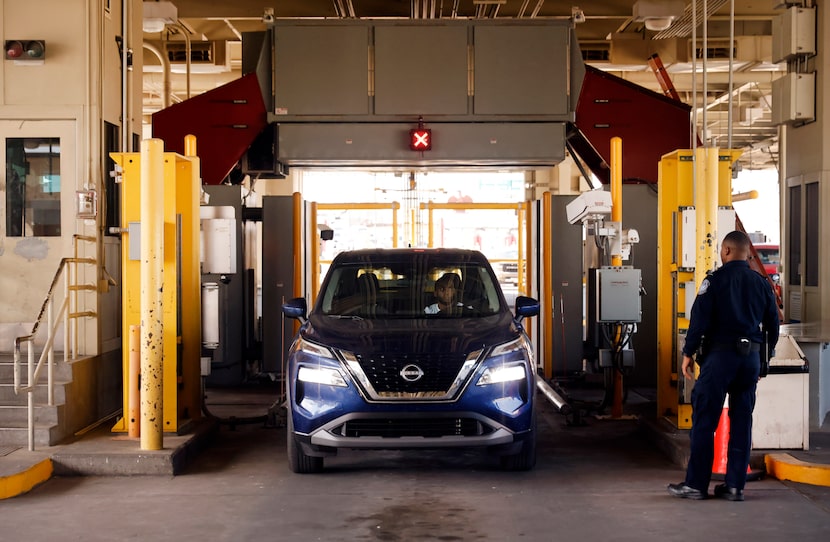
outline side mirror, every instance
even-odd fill
[[[287,317],[297,319],[305,319],[307,315],[307,303],[305,298],[299,297],[301,298],[293,298],[282,305],[283,314]]]
[[[520,320],[523,318],[537,316],[540,311],[540,303],[535,299],[525,296],[517,296],[515,303],[515,314],[517,319]]]

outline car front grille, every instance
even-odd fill
[[[356,356],[361,369],[379,397],[388,398],[426,398],[443,397],[450,389],[465,361],[465,356],[440,354],[421,356],[398,355]],[[417,371],[415,367],[424,373],[416,379],[410,374]],[[403,374],[405,369],[409,370],[408,380]]]
[[[492,428],[473,418],[406,418],[402,419],[386,418],[370,418],[364,419],[351,420],[336,428],[332,432],[339,435],[352,438],[369,437],[397,438],[406,437],[413,437],[434,438],[456,436],[480,436],[493,432]]]

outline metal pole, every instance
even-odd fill
[[[717,246],[718,242],[718,219],[719,171],[719,151],[718,147],[706,147],[705,183],[706,209],[706,271],[710,271],[715,269],[715,265],[718,254]],[[734,225],[730,230],[734,229]]]
[[[392,247],[397,249],[398,245],[398,222],[397,211],[399,207],[398,203],[393,203],[392,210]]]
[[[622,140],[618,137],[612,137],[610,142],[611,146],[611,184],[612,206],[611,220],[619,226],[617,236],[622,236]],[[621,370],[612,366],[613,376],[613,389],[612,418],[621,418],[623,411],[623,382]],[[622,254],[612,252],[611,265],[617,267],[622,266]],[[615,345],[620,339],[620,326],[616,326],[616,330]]]
[[[47,344],[52,345],[48,348],[47,359],[47,384],[48,406],[54,406],[54,383],[53,378],[54,352],[53,333],[54,335],[53,319],[53,299],[50,297],[47,307],[47,321],[48,331]]]
[[[294,214],[293,221],[293,254],[294,262],[293,285],[293,297],[300,297],[303,295],[302,282],[303,277],[301,256],[302,252],[302,198],[300,192],[293,192],[293,210]]]
[[[64,271],[64,285],[66,296],[66,313],[63,320],[64,338],[64,362],[68,362],[70,354],[70,315],[73,311],[71,305],[69,296],[70,276],[69,278],[70,268],[69,263],[66,263]]]
[[[310,246],[311,256],[310,255],[312,272],[311,281],[311,303],[314,303],[318,295],[320,283],[320,244],[322,240],[318,226],[317,203],[311,201],[310,208],[310,217],[309,221],[311,228],[311,242]]]
[[[611,220],[621,225],[622,221],[622,141],[620,137],[612,137],[610,141],[611,147],[610,160],[611,158],[611,185],[612,207]],[[622,266],[622,254],[612,254],[611,266]]]
[[[128,403],[129,407],[127,416],[128,436],[132,438],[138,438],[140,435],[140,384],[141,350],[140,346],[141,340],[141,327],[137,325],[131,325],[129,329],[129,345],[128,386],[129,392]]]
[[[28,447],[29,451],[34,451],[34,434],[35,430],[34,415],[34,362],[33,339],[27,342],[28,379],[27,411],[28,415]]]
[[[542,200],[543,226],[541,243],[542,247],[542,257],[543,289],[544,295],[542,296],[543,324],[544,347],[543,352],[544,374],[546,379],[551,379],[553,375],[552,366],[553,338],[553,299],[551,250],[552,244],[552,197],[550,191],[544,191]]]
[[[141,397],[140,401],[141,415],[141,450],[161,450],[163,445],[163,303],[164,217],[164,172],[163,141],[159,139],[147,139],[141,143],[141,188],[140,192],[141,254],[140,270],[141,308]],[[175,408],[175,404],[168,407]]]

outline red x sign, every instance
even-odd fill
[[[431,150],[432,141],[431,138],[431,129],[418,128],[410,130],[410,149],[414,151],[427,151]]]

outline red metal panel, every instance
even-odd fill
[[[184,137],[191,134],[197,137],[197,153],[200,159],[203,184],[220,184],[240,159],[255,138],[267,125],[266,111],[256,73],[249,73],[241,78],[153,114],[152,119],[153,137],[163,139],[166,152],[184,153]]]
[[[634,84],[590,66],[586,66],[586,71],[577,105],[575,123],[580,133],[572,133],[570,143],[603,183],[609,183],[610,139],[616,136],[622,138],[622,174],[624,182],[656,183],[658,176],[658,162],[664,154],[691,147],[691,138],[690,106]]]

